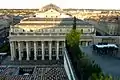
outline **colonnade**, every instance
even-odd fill
[[[23,55],[22,57],[23,52],[22,54],[23,51],[23,48],[25,48],[26,52],[26,60],[30,60],[30,47],[29,43],[30,45],[30,41],[24,41],[25,45],[23,47],[23,41],[18,41],[20,42],[15,41],[11,41],[10,44],[11,56],[11,60],[15,60],[17,52],[16,51],[17,48],[18,52],[19,58],[17,59],[22,60]],[[62,51],[65,45],[64,41],[62,41],[62,46],[60,46],[60,41],[55,41],[55,47],[56,51],[55,49],[56,53],[55,51],[56,55],[55,53],[56,60],[60,60],[59,59],[60,54],[59,53],[61,52],[59,51],[61,47],[62,49]],[[32,41],[33,43],[33,49],[34,53],[31,54],[34,54],[34,60],[37,60],[37,57],[38,53],[37,55],[38,49],[38,41]],[[45,60],[45,48],[46,44],[45,46],[45,41],[40,41],[41,43],[41,52],[42,50],[41,57],[42,55],[41,60]],[[48,47],[47,45],[48,48],[49,53],[48,51],[49,54],[49,60],[52,60],[52,41],[46,41],[48,42]]]

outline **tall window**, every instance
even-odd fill
[[[83,33],[83,29],[81,29],[81,33]]]
[[[60,40],[59,45],[62,46],[62,41],[61,42]]]
[[[61,47],[60,49],[59,47],[59,55],[62,55],[62,51],[63,52]]]
[[[31,40],[30,44],[32,48],[34,45],[34,44]]]
[[[53,45],[55,48],[56,42],[54,40],[52,43],[52,47]]]
[[[49,55],[49,51],[48,48],[45,48],[45,55]]]
[[[38,42],[38,46],[41,46],[41,42],[39,40]]]
[[[32,32],[34,31],[30,29],[30,32]]]
[[[60,29],[60,32],[62,32],[62,29]]]
[[[26,46],[26,42],[23,42],[23,45]]]
[[[56,51],[55,48],[52,48],[52,55],[56,55]]]
[[[40,47],[38,50],[38,55],[41,56],[42,55],[42,51]]]

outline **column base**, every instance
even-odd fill
[[[49,60],[52,60],[52,58],[49,58]]]
[[[13,57],[12,59],[11,57],[11,61],[14,61]]]
[[[29,60],[29,58],[25,59],[28,60]]]
[[[56,58],[56,60],[59,60],[59,58]]]
[[[34,60],[37,60],[37,58],[34,58]]]
[[[23,59],[19,58],[20,61]]]
[[[45,60],[43,57],[42,60]]]

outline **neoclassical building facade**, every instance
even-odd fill
[[[22,60],[58,60],[63,58],[65,42],[65,38],[67,32],[68,34],[71,29],[72,29],[73,23],[73,17],[67,13],[66,13],[61,9],[55,5],[53,4],[49,4],[40,9],[35,15],[34,17],[31,17],[23,19],[19,24],[10,27],[9,37],[11,54],[11,60],[17,60],[15,59]],[[79,19],[77,19],[76,24],[78,30],[80,30],[83,34],[81,35],[80,44],[84,46],[86,46],[92,43],[93,43],[93,38],[95,35],[95,29],[93,25],[91,25],[91,24]]]

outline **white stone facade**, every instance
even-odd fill
[[[24,19],[18,24],[10,27],[9,37],[11,50],[11,60],[19,59],[20,60],[32,60],[30,59],[37,60],[57,60],[61,59],[64,53],[63,52],[65,44],[65,39],[66,33],[70,33],[68,32],[72,29],[73,23],[73,19],[70,15],[66,14],[60,9],[55,9],[59,7],[54,6],[56,5],[51,4],[46,7],[43,8],[48,8],[48,10],[47,9],[43,9],[48,11],[46,11],[36,13],[37,15],[37,17],[28,18]],[[77,19],[76,25],[77,29],[81,31],[83,33],[81,36],[80,43],[85,46],[86,46],[93,42],[93,36],[95,36],[95,31],[94,26],[88,23],[81,20]],[[50,9],[47,7],[51,7]]]

